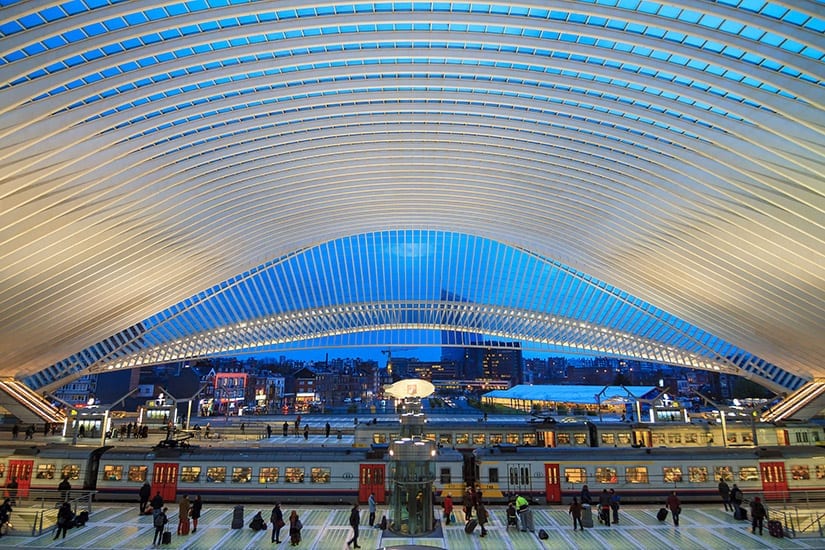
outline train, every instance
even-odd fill
[[[697,419],[691,422],[634,423],[630,422],[594,422],[587,419],[571,417],[558,422],[553,418],[533,417],[526,421],[522,418],[508,421],[497,418],[486,421],[482,418],[477,421],[458,421],[431,416],[426,425],[426,438],[437,442],[440,446],[464,450],[502,445],[560,448],[602,447],[619,448],[658,447],[727,448],[763,446],[809,446],[822,445],[825,437],[822,425],[811,422],[780,425],[758,422],[727,422],[724,426],[718,422]],[[400,424],[396,421],[373,421],[355,426],[354,446],[361,447],[385,444],[400,436]]]
[[[68,478],[73,488],[96,491],[98,501],[135,501],[140,487],[149,481],[153,495],[159,492],[166,502],[173,502],[183,494],[196,495],[213,502],[283,502],[338,503],[365,502],[372,492],[379,503],[386,502],[391,490],[392,462],[387,461],[387,446],[355,447],[288,446],[272,444],[248,449],[224,447],[189,447],[183,448],[107,446],[97,448],[56,445],[10,449],[0,453],[0,480],[3,486],[16,479],[21,497],[32,489],[55,490],[60,479]],[[554,504],[566,502],[588,484],[591,492],[612,488],[620,493],[623,501],[659,501],[675,489],[684,501],[714,499],[719,479],[738,484],[744,492],[759,493],[768,498],[791,498],[825,490],[825,452],[817,446],[780,446],[743,449],[706,448],[699,452],[689,448],[557,448],[501,444],[473,449],[467,453],[442,446],[433,460],[434,490],[438,500],[448,493],[459,503],[467,485],[479,487],[488,503],[505,502],[520,493],[535,502]]]

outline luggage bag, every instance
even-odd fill
[[[162,539],[161,544],[171,544],[171,532],[169,531],[164,531],[162,535]]]
[[[783,527],[781,522],[777,520],[769,520],[767,523],[768,530],[770,535],[781,539],[784,535]]]
[[[740,506],[735,509],[734,514],[734,519],[737,520],[743,521],[747,521],[748,517],[747,511],[743,508]]]
[[[471,519],[465,524],[465,528],[464,529],[466,534],[472,534],[476,527],[477,527],[478,523],[476,519]]]
[[[666,508],[660,508],[656,516],[658,520],[658,521],[662,522],[663,520],[664,522],[667,517],[669,512]]]

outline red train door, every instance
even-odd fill
[[[178,464],[174,463],[156,463],[154,466],[151,488],[151,493],[153,497],[159,491],[165,503],[174,503],[176,499]]]
[[[359,502],[367,503],[370,493],[374,493],[375,497],[377,503],[385,503],[385,465],[381,464],[361,464],[359,476]]]
[[[15,479],[18,485],[17,494],[22,497],[27,497],[29,493],[34,460],[9,460],[9,468],[6,485]]]
[[[788,486],[785,471],[785,466],[783,462],[762,462],[760,466],[764,497],[769,500],[774,499],[783,499],[787,497],[788,493]]]
[[[561,503],[561,490],[559,470],[559,464],[555,464],[545,463],[546,496],[547,503]]]

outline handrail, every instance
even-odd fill
[[[44,529],[55,525],[59,504],[65,502],[69,503],[74,514],[77,515],[79,509],[86,510],[90,515],[93,510],[92,504],[97,491],[81,490],[69,490],[64,497],[59,490],[31,489],[25,493],[7,494],[12,500],[14,509],[12,513],[18,517],[27,514],[33,514],[31,536],[38,536],[42,534]]]

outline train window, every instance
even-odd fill
[[[796,465],[791,467],[791,475],[793,480],[810,480],[810,475],[809,466],[805,465]]]
[[[0,464],[0,479],[4,478],[5,476],[5,464],[1,463]]]
[[[451,482],[451,472],[450,468],[441,468],[440,471],[440,483],[443,485],[452,483]]]
[[[684,443],[697,444],[699,440],[699,434],[698,434],[694,432],[684,433]]]
[[[146,481],[147,477],[147,466],[129,466],[127,477],[128,481],[135,482],[141,482]]]
[[[703,483],[708,481],[708,471],[707,467],[697,467],[693,466],[688,468],[689,482],[694,483]]]
[[[279,475],[279,468],[275,467],[261,467],[259,471],[259,483],[264,484],[277,483]]]
[[[503,443],[504,439],[503,435],[500,433],[491,433],[489,437],[490,437],[490,444],[493,445],[499,445]]]
[[[595,478],[598,483],[617,483],[618,481],[617,472],[615,468],[605,467],[597,467],[596,470]]]
[[[64,465],[61,470],[61,479],[66,479],[75,480],[79,479],[80,475],[80,466],[75,464],[68,465]]]
[[[39,479],[54,479],[55,475],[56,468],[54,464],[40,464],[37,471],[36,478]]]
[[[626,445],[630,445],[632,440],[631,439],[631,434],[629,433],[618,433],[617,436],[619,444]]]
[[[816,479],[825,479],[825,465],[816,465],[815,468],[815,473]]]
[[[207,467],[206,478],[207,482],[212,483],[224,483],[226,480],[226,467]]]
[[[535,446],[537,445],[537,435],[535,434],[530,434],[526,433],[524,434],[523,435],[523,443],[524,445]]]
[[[727,437],[727,441],[729,444],[733,444],[737,443],[737,434],[735,433],[728,433]]]
[[[647,467],[626,467],[625,471],[626,481],[628,483],[634,484],[645,483],[649,483],[648,475],[648,471]]]
[[[489,468],[488,473],[488,477],[489,483],[499,483],[499,472],[498,468]]]
[[[247,483],[251,482],[252,476],[252,467],[233,467],[232,476],[232,483]]]
[[[615,439],[615,434],[611,433],[602,433],[601,436],[601,440],[602,444],[606,444],[611,445],[615,444],[616,438]]]
[[[753,444],[754,440],[753,438],[753,434],[749,432],[745,432],[747,433],[742,433],[740,434],[742,442],[748,444]]]
[[[653,445],[658,446],[667,444],[666,443],[666,438],[664,433],[652,433],[651,436],[651,440]]]
[[[718,481],[724,480],[725,481],[733,481],[733,477],[732,468],[728,466],[715,466],[715,480]]]
[[[331,472],[330,468],[317,467],[313,467],[311,470],[311,483],[330,483],[331,479]]]
[[[183,466],[181,470],[181,482],[194,483],[198,482],[201,472],[201,466]]]
[[[304,481],[305,472],[303,467],[285,467],[285,483],[303,483]]]
[[[465,433],[458,433],[455,438],[457,446],[458,445],[467,445],[469,442],[469,434]]]
[[[808,441],[808,434],[807,432],[797,431],[795,434],[797,444],[798,443],[807,443]]]
[[[484,446],[486,442],[486,434],[484,433],[474,433],[472,438],[473,442],[473,445],[478,446]]]
[[[386,433],[382,433],[378,432],[380,433],[374,433],[373,436],[373,443],[378,444],[383,444],[387,443],[387,435]]]
[[[438,441],[440,445],[448,446],[452,444],[452,435],[448,433],[449,434],[439,434],[439,438]]]
[[[682,469],[679,467],[663,467],[663,477],[665,482],[682,482],[683,480]]]
[[[520,434],[511,432],[506,434],[506,439],[508,444],[514,445],[518,445],[520,442]]]
[[[119,465],[104,465],[103,479],[107,481],[118,481],[122,480],[123,466]]]
[[[435,442],[436,441],[437,441],[435,433],[427,433],[423,435],[423,439]]]
[[[681,433],[677,433],[669,432],[667,435],[667,439],[669,444],[681,444],[682,442],[682,435]]]
[[[759,473],[757,467],[743,467],[745,466],[739,468],[739,479],[742,481],[759,481]]]
[[[560,445],[569,445],[571,441],[570,436],[570,434],[564,433],[558,433],[557,436],[557,444]]]
[[[565,478],[566,483],[586,483],[586,470],[583,468],[565,468],[564,472]]]
[[[574,433],[573,436],[574,440],[577,445],[583,445],[587,443],[587,434],[585,433]]]
[[[712,445],[714,442],[714,438],[713,433],[709,432],[704,432],[700,434],[700,441],[704,444]]]

